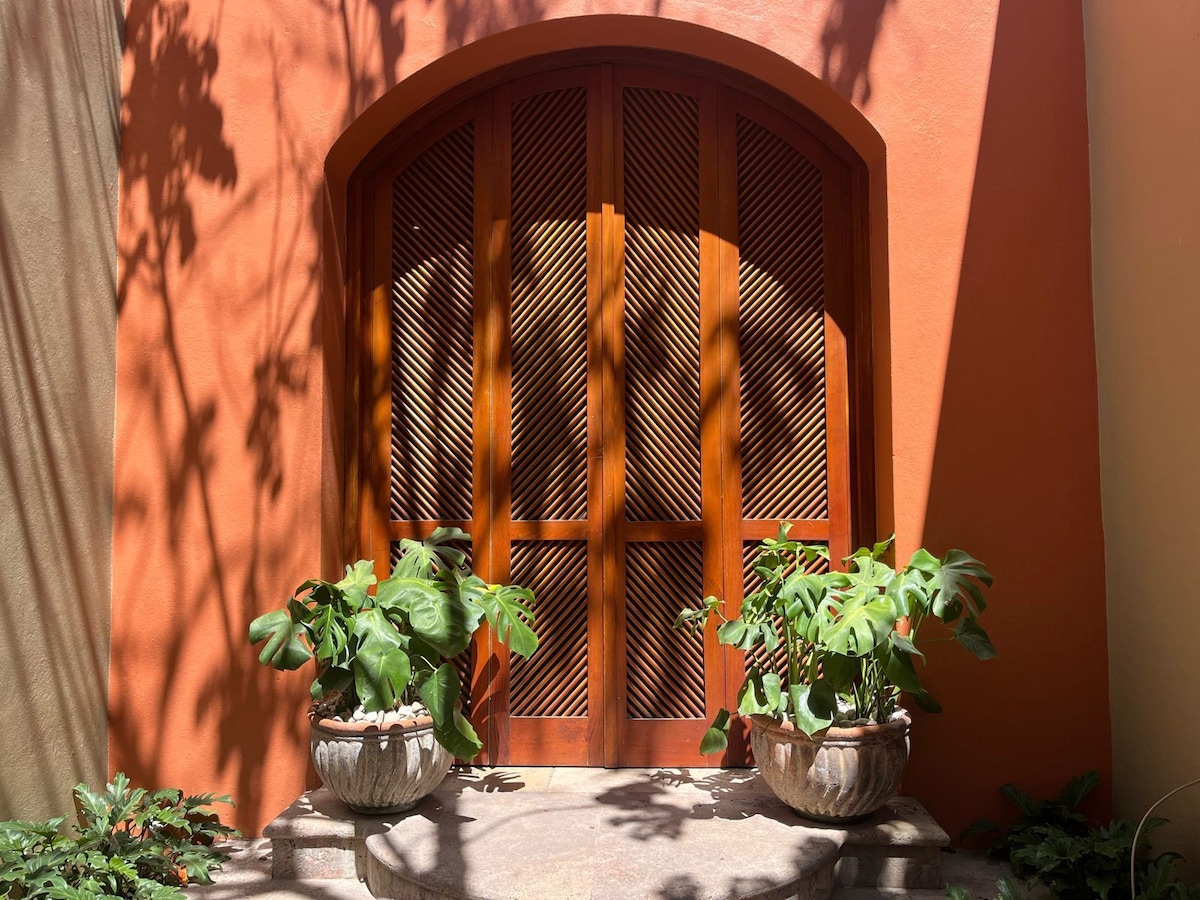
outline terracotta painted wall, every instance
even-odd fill
[[[121,45],[121,10],[109,0],[6,0],[0,4],[0,312],[0,686],[0,819],[52,817],[71,809],[70,789],[79,781],[102,782],[108,765],[106,719],[111,573],[116,312],[117,167]]]
[[[1196,409],[1195,337],[1200,331],[1200,181],[1200,121],[1193,112],[1200,103],[1200,8],[1186,0],[1131,5],[1115,0],[1098,0],[1085,7],[1093,208],[1094,281],[1104,519],[1106,542],[1115,811],[1138,819],[1152,802],[1178,785],[1200,777],[1200,725],[1193,714],[1200,666],[1194,638],[1200,631],[1200,584],[1176,568],[1194,557],[1200,499],[1200,416]],[[1200,878],[1200,788],[1191,788],[1159,809],[1172,822],[1155,843],[1188,856],[1192,878]]]
[[[304,679],[261,671],[244,641],[245,624],[319,567],[337,500],[321,483],[338,462],[320,436],[328,397],[336,397],[337,329],[318,304],[323,269],[318,237],[330,226],[321,197],[323,158],[339,134],[376,98],[414,71],[468,42],[541,19],[603,13],[656,16],[732,32],[821,77],[869,120],[886,144],[891,326],[894,512],[900,551],[963,545],[990,563],[998,580],[989,625],[1003,658],[985,665],[950,651],[933,653],[928,681],[948,712],[920,721],[908,786],[953,833],[977,815],[1002,816],[996,788],[1008,779],[1044,791],[1089,766],[1109,772],[1104,596],[1091,295],[1083,34],[1079,5],[1025,0],[949,5],[928,0],[787,3],[691,2],[338,0],[321,4],[268,0],[245,8],[210,0],[129,4],[123,117],[117,498],[111,760],[159,781],[234,793],[243,826],[257,829],[305,787]]]

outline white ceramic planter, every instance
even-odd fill
[[[325,718],[311,718],[310,748],[315,769],[326,786],[356,813],[385,814],[407,811],[439,785],[453,764],[453,757],[434,738],[432,718],[423,717],[390,724],[340,722]]]

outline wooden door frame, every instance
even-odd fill
[[[872,289],[874,269],[880,268],[871,235],[879,228],[871,202],[878,180],[856,151],[811,110],[755,79],[714,62],[657,48],[593,47],[566,53],[552,53],[524,59],[480,75],[417,109],[363,157],[362,165],[346,185],[344,209],[348,212],[340,309],[344,309],[345,341],[342,426],[341,430],[341,520],[333,531],[337,540],[322,539],[328,569],[360,554],[378,540],[375,532],[388,526],[370,514],[379,504],[368,502],[372,467],[362,449],[378,445],[379,411],[370,409],[369,397],[379,391],[372,381],[372,340],[379,341],[378,328],[372,334],[371,311],[378,308],[381,286],[373,276],[376,218],[372,212],[375,174],[409,138],[426,130],[438,117],[473,96],[523,76],[597,62],[622,62],[698,74],[748,94],[825,140],[831,152],[848,163],[849,218],[841,225],[851,256],[847,263],[854,301],[846,327],[854,337],[848,355],[848,402],[851,418],[852,517],[858,542],[875,538],[879,527],[890,522],[891,503],[880,504],[880,491],[890,485],[890,471],[876,472],[881,433],[891,434],[887,417],[880,417],[879,364],[881,337],[886,338],[886,320],[878,322],[879,291]],[[480,635],[473,688],[480,703],[474,712],[489,749],[504,745],[502,725],[491,712],[501,678],[493,640],[484,630]],[[485,324],[485,340],[491,342],[495,331]],[[483,573],[491,569],[491,561],[477,562]],[[732,578],[730,560],[725,560],[726,580]],[[492,238],[477,231],[477,240]],[[484,763],[492,760],[485,749]]]

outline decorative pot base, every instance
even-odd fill
[[[355,813],[365,815],[390,815],[404,813],[410,811],[416,807],[422,798],[419,798],[410,802],[383,809],[373,808],[365,808],[343,801],[350,810]]]
[[[782,723],[765,716],[753,716],[750,739],[756,764],[768,785],[779,799],[806,818],[825,823],[850,823],[864,820],[884,806],[899,788],[907,764],[909,719],[904,717],[885,724],[850,728],[829,728],[823,736],[809,737],[788,722]]]
[[[346,723],[320,718],[311,719],[310,745],[314,767],[323,783],[355,813],[372,815],[389,815],[408,811],[440,784],[453,763],[453,757],[434,738],[432,718],[423,717],[382,726],[372,723]]]

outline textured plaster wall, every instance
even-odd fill
[[[1187,574],[1199,535],[1196,512],[1200,499],[1200,413],[1197,409],[1196,337],[1200,330],[1200,123],[1200,7],[1187,0],[1159,0],[1146,4],[1096,0],[1085,8],[1093,207],[1094,285],[1108,602],[1115,811],[1135,818],[1167,790],[1200,776],[1200,726],[1194,714],[1200,667],[1195,638],[1200,632],[1200,582]],[[1155,843],[1186,854],[1194,877],[1200,878],[1200,788],[1193,788],[1159,809],[1174,822]]]
[[[0,818],[49,816],[70,810],[70,788],[80,780],[102,781],[108,765],[106,711],[110,628],[116,301],[116,215],[121,9],[110,0],[5,0],[0,11],[0,303],[0,607]]]
[[[305,678],[261,670],[245,643],[245,624],[319,569],[336,521],[336,452],[322,445],[322,420],[337,403],[338,318],[318,303],[323,281],[338,276],[320,255],[320,234],[331,229],[322,192],[322,163],[335,140],[368,105],[404,77],[470,41],[543,19],[606,13],[675,19],[738,35],[814,74],[861,111],[886,144],[893,457],[882,461],[894,486],[894,519],[902,557],[921,545],[966,547],[991,564],[997,580],[989,626],[1002,658],[982,665],[944,643],[931,650],[927,681],[947,713],[918,720],[908,791],[923,799],[952,833],[977,816],[1003,817],[997,786],[1009,780],[1046,792],[1085,767],[1109,771],[1108,689],[1092,312],[1083,30],[1079,4],[1032,0],[951,4],[930,0],[815,0],[808,2],[717,0],[429,0],[265,0],[246,7],[214,0],[133,0],[128,8],[121,170],[119,345],[111,761],[152,780],[235,794],[243,827],[257,829],[306,786]]]

